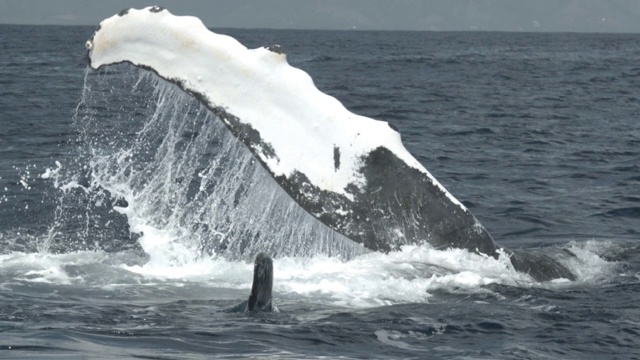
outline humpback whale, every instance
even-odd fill
[[[258,161],[295,202],[326,226],[371,250],[385,252],[395,251],[405,244],[429,244],[437,249],[460,248],[498,258],[502,250],[484,227],[463,204],[445,189],[426,168],[405,149],[398,131],[388,123],[351,113],[336,99],[318,90],[307,73],[288,64],[284,51],[278,45],[249,49],[231,37],[211,32],[195,17],[174,15],[164,8],[154,6],[143,9],[129,9],[102,21],[93,35],[86,43],[90,68],[94,69],[125,62],[154,72],[195,97],[222,121],[234,136],[245,145]],[[576,279],[574,275],[550,254],[503,250],[508,254],[515,269],[529,274],[538,281],[560,278]]]

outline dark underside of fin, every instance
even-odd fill
[[[526,273],[539,282],[562,278],[567,279],[572,281],[576,280],[576,276],[566,267],[557,260],[558,257],[575,257],[575,255],[568,250],[549,249],[542,249],[522,250],[508,251],[512,254],[510,259],[516,271]]]

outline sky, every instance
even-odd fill
[[[152,5],[162,5],[177,15],[191,15],[199,17],[209,28],[220,28],[332,29],[336,30],[357,29],[363,30],[504,31],[598,32],[640,32],[640,0],[153,0],[149,1],[137,0],[0,0],[0,24],[96,25],[102,20],[126,8],[140,8]]]

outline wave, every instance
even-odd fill
[[[592,216],[609,217],[621,217],[636,218],[640,218],[640,207],[626,207],[624,208],[619,208],[615,209],[602,213],[595,214]]]

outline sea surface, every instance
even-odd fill
[[[346,243],[342,248],[328,244],[338,238],[322,230],[278,188],[275,182],[196,100],[154,75],[125,64],[95,71],[88,68],[84,45],[94,27],[0,26],[0,359],[105,358],[187,359],[265,357],[286,358],[574,359],[599,358],[640,360],[640,35],[547,33],[299,31],[216,29],[251,47],[280,43],[290,64],[309,73],[318,88],[340,100],[352,112],[390,122],[400,130],[406,148],[457,198],[465,204],[503,247],[569,250],[576,255],[565,263],[577,276],[577,280],[539,283],[512,269],[504,256],[498,260],[456,249],[435,250],[426,246],[408,246],[389,254],[372,253]],[[252,254],[231,245],[244,235],[257,251],[263,246],[274,251],[274,302],[281,312],[249,315],[224,311],[247,299],[252,278]],[[317,237],[286,236],[308,226]]]

